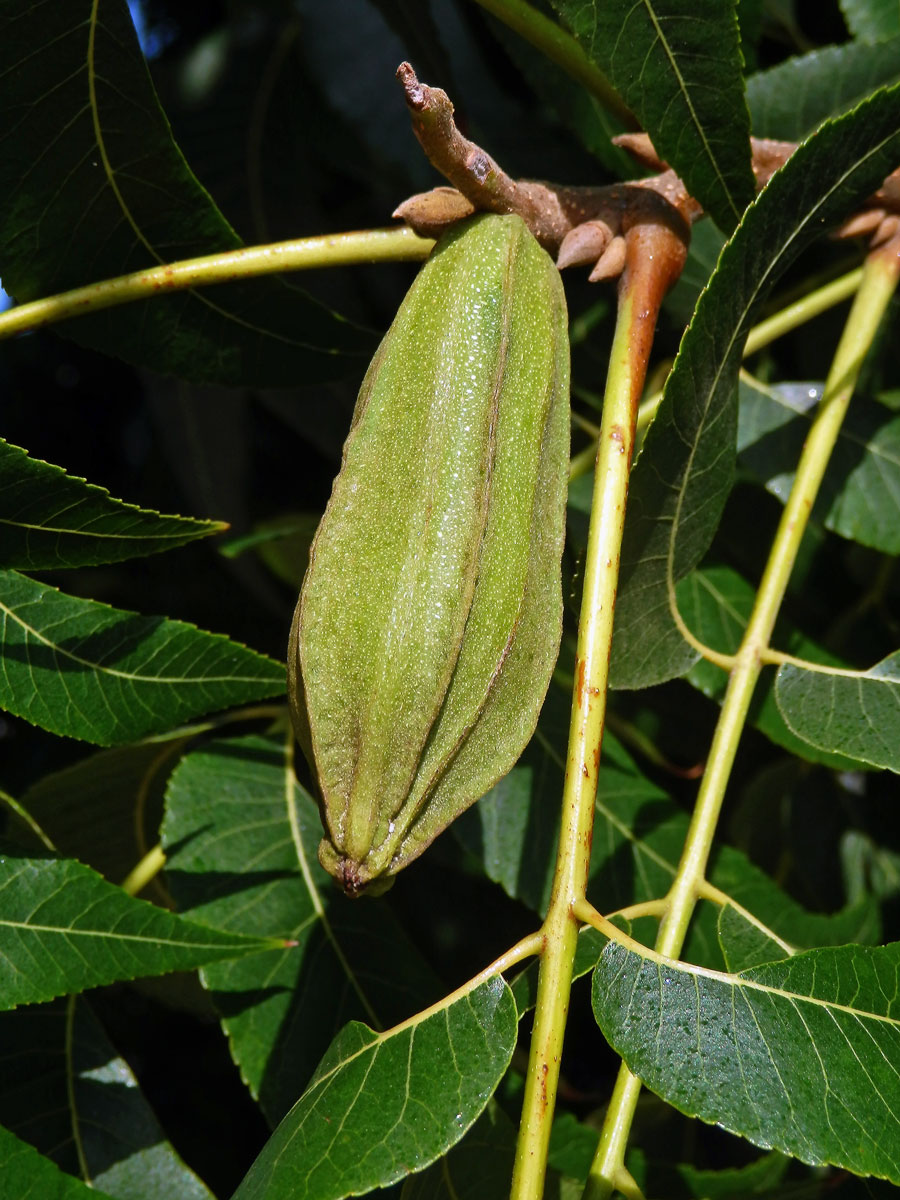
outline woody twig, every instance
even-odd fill
[[[463,136],[454,123],[452,102],[443,90],[420,83],[409,63],[403,63],[396,72],[404,89],[415,133],[430,161],[453,185],[409,197],[394,212],[422,236],[437,237],[444,229],[477,211],[520,214],[540,244],[555,255],[559,268],[591,264],[590,281],[619,278],[628,260],[629,231],[640,227],[645,242],[648,228],[666,229],[667,235],[656,240],[671,249],[676,239],[687,249],[692,222],[704,215],[701,205],[690,195],[680,177],[657,154],[647,134],[625,134],[613,140],[643,165],[657,172],[648,178],[598,187],[577,187],[541,181],[514,180],[480,147]],[[866,204],[834,233],[836,237],[869,236],[872,247],[883,244],[900,231],[900,169],[892,174]],[[760,190],[796,149],[796,142],[751,138],[752,163],[757,186]],[[679,274],[664,266],[659,275],[670,287]]]

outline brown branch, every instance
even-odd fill
[[[691,220],[701,212],[674,171],[667,169],[651,179],[600,187],[573,187],[537,181],[517,181],[508,176],[490,155],[459,132],[453,119],[453,105],[444,91],[420,83],[409,63],[403,63],[397,71],[412,118],[413,129],[430,162],[455,186],[452,190],[444,187],[409,198],[394,212],[420,234],[435,237],[442,229],[475,211],[520,214],[540,244],[556,255],[560,267],[593,262],[592,280],[618,277],[627,263],[628,231],[646,221],[666,228],[686,247],[689,241]]]
[[[397,72],[412,118],[413,130],[430,162],[453,184],[408,198],[392,214],[406,221],[418,234],[434,237],[454,223],[476,211],[519,214],[542,246],[557,256],[558,267],[593,264],[590,281],[616,278],[633,263],[633,248],[646,239],[634,231],[646,226],[655,229],[653,250],[666,260],[655,268],[659,279],[667,278],[663,292],[676,280],[682,266],[671,276],[674,263],[685,256],[674,249],[673,237],[687,253],[692,222],[704,214],[701,206],[690,195],[681,179],[657,154],[647,133],[625,134],[612,140],[657,173],[649,178],[599,187],[576,187],[540,181],[514,180],[479,146],[465,138],[455,126],[452,102],[443,90],[420,83],[410,63],[402,63]],[[873,246],[883,244],[900,231],[900,169],[834,235],[838,237],[871,236]],[[751,138],[752,165],[759,190],[795,151],[797,143]]]

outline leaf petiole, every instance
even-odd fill
[[[161,845],[157,844],[139,861],[122,882],[121,887],[128,895],[136,896],[155,878],[165,865],[166,857]]]

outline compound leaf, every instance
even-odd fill
[[[542,913],[546,908],[558,841],[558,799],[563,783],[564,763],[553,748],[559,744],[553,731],[566,720],[560,700],[551,691],[536,733],[520,765],[452,826],[458,837],[487,873],[513,897]],[[587,898],[599,910],[608,913],[632,904],[658,899],[668,892],[674,880],[688,828],[688,817],[668,796],[640,773],[607,731],[599,777]],[[724,845],[713,856],[710,881],[793,946],[809,947],[866,940],[879,934],[871,898],[828,915],[806,911],[738,849]],[[703,904],[692,926],[684,955],[692,962],[718,967],[723,962],[717,944],[716,907]],[[590,970],[594,961],[587,954],[578,972]]]
[[[200,976],[220,1013],[234,1059],[273,1127],[293,1104],[331,1040],[345,1022],[359,1017],[382,1026],[403,1019],[441,994],[440,985],[411,946],[387,902],[354,904],[337,892],[316,857],[323,830],[318,807],[293,776],[289,741],[258,736],[215,742],[187,756],[172,775],[167,792],[163,839],[167,854],[166,881],[181,911],[217,929],[258,936],[276,932],[296,944],[245,959],[208,965]]]
[[[647,436],[630,482],[612,663],[613,687],[643,688],[684,673],[696,661],[697,653],[684,639],[672,615],[674,586],[697,564],[711,542],[733,482],[737,421],[737,380],[743,344],[759,303],[780,272],[832,223],[838,221],[875,188],[900,158],[900,86],[874,95],[848,115],[828,123],[799,148],[758,197],[725,249],[684,337],[659,410]]]

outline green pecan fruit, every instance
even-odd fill
[[[481,215],[444,234],[409,291],[366,373],[329,503],[317,532],[291,630],[288,686],[298,734],[313,750],[326,835],[319,848],[320,861],[350,895],[385,890],[393,876],[512,767],[533,732],[558,652],[562,614],[560,563],[563,540],[569,440],[567,315],[559,271],[517,216]]]

